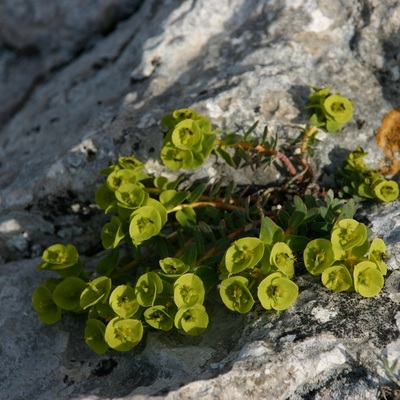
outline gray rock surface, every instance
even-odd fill
[[[356,101],[355,119],[336,135],[322,135],[317,148],[316,169],[320,182],[327,183],[346,152],[359,143],[369,154],[370,165],[378,165],[383,156],[373,137],[385,113],[400,104],[399,24],[400,6],[398,0],[306,0],[258,1],[254,0],[78,1],[59,2],[2,0],[0,4],[0,234],[0,358],[3,370],[0,376],[1,399],[69,399],[92,400],[119,399],[377,399],[396,390],[383,368],[384,357],[392,362],[400,357],[400,203],[363,207],[360,213],[376,235],[384,238],[393,257],[387,262],[390,271],[384,290],[374,299],[364,299],[352,294],[334,294],[325,290],[314,276],[302,275],[296,281],[302,290],[298,302],[285,313],[267,313],[257,308],[245,317],[226,312],[217,298],[209,305],[212,317],[209,331],[202,337],[192,339],[174,332],[166,334],[149,333],[146,342],[127,355],[110,351],[104,356],[95,356],[83,342],[83,320],[66,319],[56,326],[41,326],[29,304],[33,288],[46,277],[34,270],[43,249],[54,242],[72,242],[87,256],[99,249],[98,235],[104,218],[93,203],[94,191],[103,178],[97,172],[118,156],[134,154],[155,170],[160,170],[156,160],[161,143],[159,117],[175,108],[190,106],[207,115],[220,128],[250,127],[257,119],[282,141],[299,133],[293,125],[304,123],[308,86],[330,86]],[[221,173],[215,158],[197,173],[212,176]],[[278,179],[275,169],[265,178],[266,182]]]

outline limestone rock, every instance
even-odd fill
[[[95,2],[76,0],[65,2],[51,2],[40,0],[4,0],[0,5],[0,79],[2,83],[2,88],[0,99],[2,106],[0,113],[0,124],[9,119],[11,114],[21,108],[36,86],[46,79],[50,73],[67,64],[71,60],[95,45],[103,37],[113,30],[118,22],[130,16],[137,8],[141,2],[137,0],[130,1],[100,0]]]
[[[388,261],[389,272],[385,288],[376,298],[366,299],[351,293],[333,294],[322,287],[318,278],[303,273],[296,279],[301,291],[297,303],[285,313],[267,313],[257,306],[247,317],[225,311],[217,295],[209,307],[212,320],[206,335],[194,339],[175,333],[148,333],[146,341],[130,353],[109,352],[104,356],[97,356],[83,343],[83,319],[66,319],[56,326],[42,326],[30,306],[31,291],[48,275],[35,271],[42,249],[55,242],[73,242],[86,257],[100,250],[98,235],[105,219],[93,202],[94,192],[103,177],[97,172],[120,155],[137,155],[155,172],[160,168],[156,161],[161,144],[160,117],[175,108],[192,107],[207,115],[220,129],[247,129],[257,120],[282,142],[299,134],[298,124],[304,124],[309,86],[329,86],[356,101],[354,119],[335,135],[322,135],[316,149],[315,172],[321,186],[331,184],[334,170],[357,143],[369,152],[368,163],[378,166],[383,157],[373,137],[385,113],[399,105],[399,64],[398,55],[400,6],[397,0],[355,2],[348,0],[285,0],[279,1],[211,0],[81,1],[57,2],[10,0],[0,4],[0,124],[0,261],[0,356],[3,368],[0,380],[0,393],[9,400],[28,399],[214,399],[378,399],[383,393],[394,394],[396,387],[382,367],[385,357],[391,363],[400,357],[400,271],[400,203],[362,207],[359,214],[377,236],[384,239],[392,256]],[[195,175],[212,176],[232,173],[222,169],[214,158]],[[280,181],[279,169],[273,169],[262,178],[266,182]],[[251,182],[252,175],[234,177]]]

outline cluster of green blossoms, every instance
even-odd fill
[[[167,331],[175,327],[191,335],[199,335],[207,328],[209,319],[203,304],[206,292],[201,271],[195,270],[196,274],[189,272],[190,266],[185,264],[181,259],[169,257],[159,261],[160,268],[140,275],[135,284],[128,283],[122,284],[115,283],[107,276],[100,276],[92,280],[83,272],[76,248],[71,245],[56,244],[48,248],[42,256],[44,262],[37,268],[51,270],[58,273],[61,277],[48,279],[34,291],[32,301],[39,318],[44,324],[52,324],[59,321],[63,312],[88,313],[85,331],[85,341],[97,354],[102,354],[109,348],[121,351],[129,351],[141,341],[145,328],[152,328]]]
[[[399,187],[396,181],[385,179],[377,169],[371,169],[366,166],[364,162],[364,158],[368,153],[364,152],[362,148],[358,147],[356,150],[348,154],[345,161],[342,169],[339,173],[337,179],[340,183],[342,192],[347,195],[356,196],[363,198],[379,200],[385,202],[394,202],[399,196]]]
[[[198,335],[204,332],[210,322],[206,307],[207,294],[217,287],[222,301],[228,309],[240,313],[248,313],[257,300],[267,310],[284,310],[293,305],[300,290],[293,280],[295,273],[295,253],[302,252],[306,268],[312,275],[321,275],[323,285],[336,292],[354,291],[365,297],[374,296],[382,289],[386,272],[386,246],[380,238],[369,243],[366,226],[354,220],[354,200],[345,201],[334,198],[333,190],[329,190],[324,199],[306,192],[303,202],[299,196],[294,196],[292,204],[284,204],[273,221],[264,210],[267,200],[260,195],[258,189],[251,195],[246,195],[232,183],[226,187],[220,182],[211,186],[204,183],[188,184],[182,176],[175,181],[149,175],[141,162],[133,157],[122,157],[101,172],[107,177],[96,192],[96,203],[110,218],[101,231],[101,241],[105,250],[94,270],[90,270],[93,260],[85,268],[74,245],[54,244],[44,251],[39,269],[52,271],[59,275],[48,279],[34,291],[32,302],[40,320],[47,324],[57,323],[64,314],[87,314],[85,341],[99,355],[111,348],[120,351],[129,351],[141,341],[146,330],[155,329],[166,331],[175,328],[189,335]],[[275,149],[276,142],[267,142],[266,129],[262,138],[252,135],[257,123],[243,135],[228,134],[220,141],[207,118],[190,109],[180,109],[165,116],[161,121],[167,129],[161,152],[162,162],[172,170],[196,168],[201,165],[214,149],[231,166],[262,167],[261,157],[267,159],[268,166],[273,156],[285,161],[291,175],[298,173],[288,158]],[[312,121],[332,132],[340,128],[352,112],[351,102],[338,95],[329,95],[330,89],[322,89],[310,96],[311,106],[315,111]],[[366,171],[362,158],[364,154],[361,150],[348,156],[348,166],[359,173],[358,192],[387,202],[398,197],[398,186]]]
[[[237,240],[228,248],[220,266],[221,274],[220,295],[223,302],[229,309],[242,313],[248,313],[255,302],[252,294],[256,293],[261,305],[267,310],[284,310],[290,307],[296,300],[299,292],[298,287],[291,279],[294,275],[294,268],[295,258],[291,249],[285,242],[276,240],[284,240],[285,236],[283,230],[276,226],[271,219],[267,217],[263,219],[259,238],[253,237],[245,237]],[[279,231],[273,240],[267,231],[273,226]]]
[[[339,93],[335,94],[331,94],[331,88],[313,88],[314,92],[309,97],[310,102],[308,106],[313,112],[309,121],[310,125],[324,128],[329,132],[333,133],[339,130],[347,122],[352,118],[353,112],[353,106],[351,101]]]
[[[167,219],[167,210],[161,202],[149,196],[142,181],[151,178],[143,172],[145,166],[141,162],[134,157],[120,157],[117,164],[110,166],[101,172],[108,174],[106,181],[96,192],[96,203],[107,213],[114,213],[118,215],[111,218],[110,222],[104,225],[101,234],[102,241],[104,248],[115,248],[122,239],[129,235],[134,245],[139,245],[150,238],[159,234]]]
[[[386,246],[382,239],[376,238],[369,244],[366,226],[353,219],[342,219],[337,222],[332,231],[330,240],[319,238],[308,243],[304,251],[304,263],[308,271],[314,275],[320,275],[323,285],[335,292],[354,291],[365,297],[372,297],[378,294],[384,285],[384,276],[388,272],[385,261],[386,255]]]
[[[168,130],[165,136],[160,157],[165,166],[173,170],[198,168],[210,154],[213,149],[217,132],[212,130],[210,121],[205,116],[198,114],[194,109],[179,109],[163,117],[161,122]]]

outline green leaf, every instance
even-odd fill
[[[175,207],[179,205],[188,197],[188,193],[186,192],[180,192],[176,190],[170,189],[172,190],[165,190],[160,194],[159,199],[167,211],[171,210]]]
[[[346,204],[345,203],[341,209],[340,214],[337,220],[346,219],[352,219],[356,211],[356,207],[355,202],[353,199],[350,199]]]
[[[308,271],[313,275],[321,275],[324,270],[332,265],[335,260],[335,257],[332,245],[332,243],[328,240],[320,238],[321,239],[316,239],[309,242],[304,251],[303,256],[304,263]]]
[[[53,324],[57,322],[61,319],[61,308],[56,305],[53,299],[52,294],[48,287],[41,285],[34,290],[32,298],[32,303],[33,307],[37,313],[39,320],[45,324]]]
[[[284,242],[289,246],[291,250],[295,252],[298,251],[303,251],[307,244],[309,243],[310,239],[307,237],[296,235],[288,235],[284,238]]]
[[[196,186],[190,193],[187,199],[188,203],[192,203],[198,201],[202,194],[203,194],[207,187],[207,184],[205,183],[200,183],[196,185]]]
[[[148,307],[153,305],[157,295],[161,293],[163,289],[163,283],[160,277],[154,272],[149,272],[140,276],[136,284],[135,289],[135,293],[138,303],[144,307]]]
[[[283,242],[285,237],[283,229],[276,224],[273,220],[268,217],[264,217],[261,222],[260,235],[260,240],[264,243],[268,245],[278,242]]]
[[[384,285],[384,279],[382,274],[375,263],[370,261],[364,261],[357,264],[354,268],[354,285],[355,291],[364,297],[372,297],[376,295],[380,292]]]
[[[120,351],[128,351],[135,347],[141,340],[143,336],[143,328],[142,324],[139,320],[133,319],[124,319],[120,317],[116,317],[109,322],[106,327],[105,332],[105,340],[110,348]]]
[[[82,291],[80,299],[80,305],[84,310],[91,306],[100,302],[105,303],[107,300],[110,293],[112,284],[111,279],[105,276],[100,276],[87,284],[87,288]]]
[[[229,247],[225,254],[225,261],[226,269],[231,273],[237,273],[242,271],[246,269],[250,269],[254,267],[261,259],[263,255],[264,249],[264,244],[260,239],[252,237],[246,237],[237,240]]]
[[[87,283],[80,279],[76,277],[68,277],[60,283],[55,289],[53,293],[53,299],[57,306],[58,306],[62,309],[72,311],[78,311],[81,309],[80,304],[80,297],[83,290],[87,287]]]
[[[222,300],[228,309],[241,313],[245,313],[249,312],[252,307],[254,303],[253,297],[247,287],[248,285],[248,281],[245,277],[239,276],[235,276],[222,280],[220,287],[220,295]]]
[[[204,285],[206,295],[209,291],[210,291],[210,289],[216,285],[219,281],[218,276],[218,274],[215,268],[204,265],[200,265],[194,269],[194,273],[201,278],[202,281]]]
[[[194,306],[181,308],[176,313],[174,322],[177,329],[182,329],[188,334],[192,336],[197,336],[202,334],[207,329],[209,321],[208,315],[204,306],[200,304],[195,304]]]
[[[109,299],[109,303],[115,313],[119,316],[123,318],[129,318],[133,316],[137,312],[139,308],[139,304],[136,298],[135,289],[128,285],[118,285],[111,293]]]
[[[110,190],[106,184],[104,184],[98,188],[95,193],[95,200],[96,204],[106,212],[111,212],[115,206],[116,202],[114,191]]]
[[[195,243],[190,243],[185,249],[183,253],[180,258],[187,266],[188,264],[190,268],[194,268],[196,264],[197,260],[197,247]]]
[[[89,315],[91,311],[95,311],[96,314],[92,314],[101,318],[106,321],[108,321],[117,316],[113,309],[111,307],[107,301],[107,303],[103,303],[97,302],[94,306],[90,308]]]
[[[85,342],[95,353],[100,355],[104,354],[107,350],[108,346],[104,338],[105,330],[105,324],[100,321],[96,319],[87,319],[86,325],[84,334]]]
[[[295,229],[301,225],[306,217],[307,213],[307,208],[305,204],[304,204],[298,196],[295,196],[295,208],[291,216],[290,217],[288,224],[292,229]]]
[[[186,207],[177,211],[175,214],[176,219],[178,222],[187,232],[192,233],[195,227],[197,222],[197,218],[196,213],[191,207]]]
[[[307,213],[303,221],[303,225],[304,224],[311,222],[316,219],[319,213],[319,211],[317,207],[314,207],[307,210]]]
[[[353,284],[351,276],[348,270],[345,265],[340,264],[336,265],[326,268],[322,273],[321,280],[324,286],[331,290],[335,292],[340,292],[348,290]]]
[[[112,250],[97,264],[96,270],[99,275],[103,275],[108,276],[113,271],[117,268],[119,259],[119,249],[117,248]]]
[[[237,168],[237,165],[231,155],[221,147],[218,147],[216,150],[217,154],[230,166],[234,168]]]
[[[277,272],[265,278],[258,286],[257,294],[262,306],[267,310],[275,309],[276,310],[284,310],[290,307],[297,299],[299,290],[297,285],[289,279],[285,277],[283,277],[281,273]]]
[[[205,295],[205,290],[203,282],[198,276],[192,273],[186,273],[178,278],[175,282],[174,287],[174,301],[178,308],[185,307],[190,307],[196,304],[203,304]]]
[[[153,306],[146,309],[144,313],[144,317],[147,323],[153,328],[165,331],[172,329],[174,322],[170,315],[169,315],[165,306],[161,305],[156,305],[158,306]]]

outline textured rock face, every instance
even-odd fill
[[[359,143],[369,154],[370,165],[378,164],[383,157],[373,138],[384,114],[400,104],[399,26],[400,6],[396,0],[370,0],[248,1],[242,0],[96,1],[43,2],[27,1],[3,1],[0,5],[0,123],[0,254],[3,264],[0,269],[0,355],[4,373],[0,378],[0,392],[8,399],[197,399],[375,399],[395,388],[382,367],[384,357],[391,363],[400,357],[400,267],[400,203],[365,207],[359,213],[376,234],[385,240],[392,257],[388,262],[390,272],[384,290],[374,299],[364,299],[352,294],[333,294],[324,290],[317,278],[303,274],[296,280],[302,291],[296,304],[285,313],[267,313],[257,308],[244,318],[224,310],[219,300],[209,305],[212,317],[209,330],[201,338],[189,338],[176,333],[149,333],[145,344],[126,355],[114,352],[98,357],[83,344],[83,320],[66,320],[55,326],[42,326],[31,309],[30,298],[34,286],[45,278],[33,269],[43,248],[55,242],[72,242],[87,256],[99,249],[98,234],[104,219],[93,203],[94,190],[103,178],[97,172],[118,155],[134,154],[153,167],[161,144],[159,117],[175,108],[190,106],[207,115],[219,128],[250,127],[257,119],[282,141],[299,133],[293,125],[303,123],[309,85],[320,87],[328,85],[356,101],[355,118],[341,132],[321,138],[315,161],[320,182],[331,182],[333,168]],[[221,172],[214,160],[198,173],[213,175]],[[266,179],[277,180],[275,170]]]
[[[2,84],[0,122],[8,120],[10,114],[21,108],[35,88],[41,81],[46,80],[49,73],[65,65],[75,57],[92,47],[104,36],[114,29],[116,23],[122,19],[129,17],[140,4],[138,0],[123,1],[107,0],[92,1],[82,0],[76,0],[65,2],[51,2],[40,0],[4,0],[0,5],[0,77]]]

